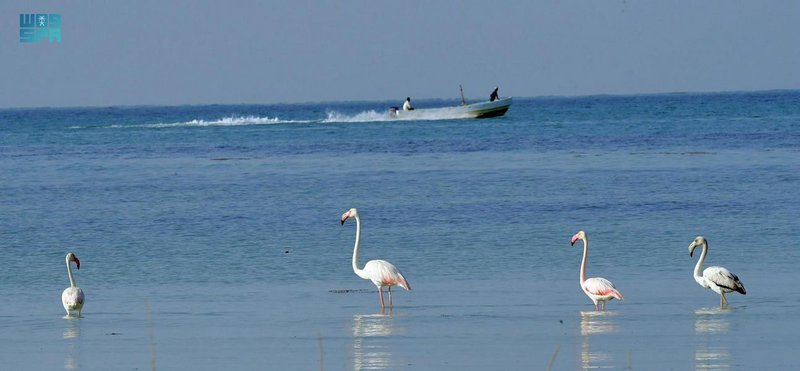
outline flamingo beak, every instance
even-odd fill
[[[77,269],[80,269],[80,260],[76,257],[74,257],[74,261],[76,264]]]
[[[693,252],[696,246],[694,242],[692,242],[689,246],[689,254],[691,258],[693,256]]]
[[[578,236],[577,234],[575,235],[571,238],[571,246],[574,246],[575,242],[578,240]]]
[[[342,216],[340,221],[341,223],[342,226],[349,217],[350,216],[349,213],[346,213],[343,215]]]

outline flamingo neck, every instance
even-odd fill
[[[71,269],[71,265],[69,259],[67,259],[66,262],[68,275],[70,282],[70,286],[73,287],[77,287],[77,286],[74,279],[72,270]]]
[[[580,271],[580,280],[581,286],[586,280],[586,273],[585,275],[588,250],[588,237],[584,237],[583,242],[584,245],[583,250],[583,254],[581,266]]]
[[[702,244],[702,251],[699,258],[694,270],[693,274],[695,279],[699,282],[703,279],[702,272],[702,267],[707,254],[707,242]]]
[[[355,216],[356,226],[356,232],[355,241],[352,260],[352,267],[354,271],[358,276],[362,278],[367,279],[362,269],[359,269],[358,264],[358,253],[360,240],[361,228],[360,219],[358,215]]]

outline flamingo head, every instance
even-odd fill
[[[71,252],[67,254],[67,261],[70,262],[70,261],[75,262],[77,269],[80,269],[80,261],[74,253]]]
[[[707,245],[707,240],[702,236],[697,236],[694,240],[688,247],[690,257],[692,257],[694,249],[699,246]]]
[[[358,217],[358,213],[356,208],[352,208],[346,212],[341,216],[341,220],[340,221],[342,225],[343,225],[348,218],[354,217]]]
[[[582,230],[573,235],[571,239],[571,245],[574,245],[577,240],[586,240],[586,235],[584,231]]]

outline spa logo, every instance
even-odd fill
[[[56,42],[61,44],[61,26],[62,20],[60,14],[20,14],[20,30],[19,34],[21,43],[35,43],[47,40],[51,43]]]

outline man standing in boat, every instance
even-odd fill
[[[494,89],[490,95],[490,102],[492,102],[499,99],[498,94],[498,86],[495,86]]]
[[[413,106],[412,108],[410,97],[407,97],[403,105],[403,110],[406,111],[414,110]]]

